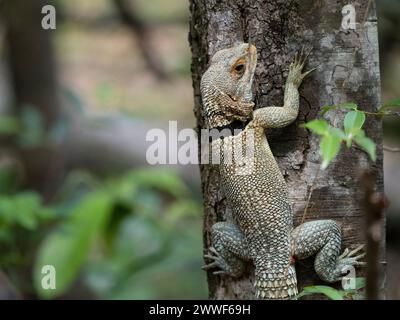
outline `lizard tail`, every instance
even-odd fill
[[[256,297],[260,299],[291,299],[295,298],[298,293],[297,284],[296,274],[294,266],[290,265],[286,270],[282,269],[279,269],[280,272],[271,272],[271,270],[262,270],[256,271],[256,279],[255,283],[256,291]]]

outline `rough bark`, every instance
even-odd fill
[[[303,221],[332,218],[342,223],[344,247],[353,246],[364,241],[363,231],[364,217],[359,176],[360,168],[372,167],[376,174],[375,190],[383,193],[382,150],[382,134],[380,120],[369,117],[366,124],[366,133],[377,143],[377,162],[371,163],[365,153],[354,147],[350,150],[343,148],[327,170],[319,171],[320,162],[318,138],[298,126],[303,122],[316,118],[322,106],[354,101],[364,111],[374,111],[380,105],[380,81],[376,15],[373,1],[361,0],[356,7],[356,30],[341,30],[342,8],[349,2],[332,0],[319,1],[269,0],[220,1],[190,0],[191,15],[189,40],[192,48],[192,73],[194,93],[194,111],[199,129],[203,126],[199,85],[201,77],[211,56],[219,49],[233,45],[237,41],[253,42],[258,49],[259,58],[255,79],[256,107],[282,104],[284,83],[288,66],[297,50],[304,45],[312,46],[313,50],[308,66],[318,68],[301,87],[300,113],[296,122],[288,127],[268,133],[269,143],[288,184],[296,226],[302,221],[308,197],[312,190],[307,213]],[[204,248],[208,248],[210,244],[210,227],[217,221],[224,220],[229,210],[220,187],[219,177],[209,166],[200,165],[204,202]],[[254,292],[251,266],[249,275],[237,280],[208,274],[209,298],[224,299],[238,299],[253,298]],[[313,269],[311,258],[296,264],[300,291],[306,285],[321,283]],[[331,112],[325,116],[334,126],[341,126],[344,112]]]

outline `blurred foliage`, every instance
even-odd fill
[[[69,173],[54,199],[46,205],[38,193],[18,189],[23,170],[20,163],[1,153],[0,158],[0,266],[23,298],[64,298],[73,297],[138,299],[173,298],[206,298],[206,275],[201,269],[202,258],[201,205],[179,178],[171,172],[150,169],[128,172],[123,175],[99,178],[83,171]],[[170,82],[160,84],[149,75],[138,48],[137,40],[119,21],[112,0],[83,1],[69,0],[57,0],[57,32],[53,33],[62,86],[62,97],[79,117],[86,116],[90,108],[106,110],[118,109],[134,115],[154,119],[164,118],[193,119],[191,109],[186,107],[192,103],[190,75],[190,52],[187,41],[188,4],[179,0],[170,0],[167,7],[164,0],[146,1],[138,0],[132,1],[132,8],[151,29],[149,40],[156,44],[161,58],[172,78]],[[68,117],[64,117],[48,129],[44,129],[42,116],[33,105],[22,106],[17,116],[0,116],[0,137],[6,139],[8,145],[20,149],[33,149],[45,146],[53,147],[65,138],[70,126]],[[56,291],[41,289],[42,267],[47,264],[55,265],[57,274]]]
[[[47,146],[54,146],[61,142],[65,137],[69,129],[69,123],[67,119],[61,118],[52,125],[50,129],[46,130],[44,124],[44,120],[42,114],[34,106],[28,105],[23,105],[18,115],[14,116],[2,115],[0,113],[0,137],[8,137],[14,146],[20,149],[32,149]],[[0,191],[1,189],[1,181],[0,183]]]
[[[0,270],[5,271],[21,297],[58,298],[68,297],[72,289],[77,288],[78,292],[90,292],[90,298],[152,299],[159,298],[204,298],[206,294],[206,283],[205,276],[200,267],[202,242],[200,217],[201,205],[184,183],[174,173],[151,168],[127,172],[120,176],[100,178],[83,171],[72,172],[68,175],[54,199],[46,206],[37,192],[19,190],[20,166],[16,159],[2,157],[0,163],[0,253]],[[18,116],[0,116],[0,135],[12,140],[12,144],[21,149],[30,149],[53,144],[63,139],[68,129],[67,120],[61,120],[45,132],[41,114],[32,106],[23,106]],[[43,277],[42,268],[47,265],[55,266],[56,273],[56,290],[43,289],[41,285]],[[70,90],[65,90],[64,95],[73,107],[82,114],[83,104],[79,96]]]
[[[129,28],[120,22],[112,0],[83,1],[69,0],[59,0],[64,18],[60,18],[55,39],[56,51],[60,67],[60,76],[63,87],[72,88],[79,92],[89,112],[120,111],[138,118],[154,120],[164,120],[177,119],[189,127],[194,126],[194,118],[190,106],[193,102],[190,72],[191,55],[187,39],[187,23],[189,15],[189,4],[181,0],[171,0],[166,7],[164,0],[146,1],[132,0],[132,10],[149,28],[147,42],[156,49],[156,54],[169,76],[169,81],[161,82],[150,72],[140,50],[138,40]]]
[[[149,21],[153,24],[160,23],[169,23],[186,22],[189,18],[189,5],[187,2],[180,0],[168,0],[168,5],[166,5],[166,0],[154,0],[150,1],[144,0],[130,0],[133,9],[137,11],[142,21]],[[104,21],[109,17],[114,17],[115,13],[115,9],[112,0],[81,1],[79,0],[58,0],[58,6],[62,8],[65,11],[67,15],[77,15],[83,19],[95,20],[96,19],[103,19]]]
[[[179,21],[186,23],[189,18],[189,3],[181,0],[169,0],[167,5],[165,5],[165,0],[154,0],[150,1],[144,0],[131,0],[135,5],[142,19],[149,21],[156,22],[171,22],[175,23]]]
[[[73,286],[84,287],[96,298],[148,299],[161,298],[203,298],[206,294],[205,279],[200,268],[201,260],[201,228],[199,216],[201,208],[188,189],[176,175],[167,171],[151,169],[128,172],[122,176],[99,179],[85,172],[74,172],[69,175],[57,196],[50,205],[44,205],[39,195],[33,192],[22,192],[0,196],[0,268],[5,271],[23,296],[34,295],[43,298],[64,297]],[[56,270],[56,290],[44,290],[41,285],[43,275],[42,268],[46,265],[53,265]],[[34,265],[33,271],[34,288],[29,287],[29,282],[21,283],[22,279],[30,278],[31,274],[24,274],[30,265]],[[198,248],[198,253],[192,248]]]
[[[380,0],[376,2],[378,13],[380,57],[380,62],[382,89],[382,95],[384,99],[389,99],[400,96],[400,34],[398,31],[400,28],[400,0]],[[388,116],[384,118],[384,141],[390,145],[399,146],[400,138],[400,117]]]
[[[329,286],[322,285],[310,286],[304,287],[302,291],[297,295],[297,298],[301,298],[310,295],[321,294],[332,300],[345,300],[343,299],[357,300],[364,299],[364,294],[362,290],[365,286],[365,278],[355,278],[355,288],[346,290],[339,290]]]

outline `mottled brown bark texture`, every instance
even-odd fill
[[[295,223],[318,219],[334,219],[342,224],[343,238],[343,247],[351,247],[364,242],[363,228],[364,216],[359,176],[361,169],[371,167],[376,176],[375,185],[376,192],[383,192],[382,149],[382,133],[380,120],[369,116],[365,126],[367,134],[377,143],[377,160],[373,164],[364,152],[355,147],[348,150],[343,147],[333,163],[325,171],[320,171],[319,139],[298,124],[315,119],[323,106],[347,102],[356,102],[364,111],[375,111],[380,104],[380,80],[377,33],[377,21],[374,1],[360,0],[356,5],[356,30],[342,28],[342,8],[349,2],[332,0],[319,1],[307,0],[302,1],[284,0],[190,0],[191,19],[189,39],[192,51],[192,73],[194,92],[194,111],[199,129],[203,126],[201,111],[200,80],[212,55],[220,49],[230,46],[239,41],[250,42],[256,45],[259,55],[254,87],[256,107],[272,105],[282,105],[284,85],[288,67],[296,52],[304,45],[313,47],[307,68],[317,67],[316,71],[306,79],[300,90],[301,99],[298,119],[288,127],[272,131],[267,134],[272,149],[289,187]],[[210,231],[212,224],[225,219],[230,213],[220,186],[218,174],[207,165],[200,165],[204,201],[204,246],[206,251],[210,244]],[[254,297],[253,272],[251,265],[245,278],[236,279],[208,274],[209,292],[210,298],[223,299],[242,299]],[[296,263],[300,291],[305,285],[324,284],[316,275],[312,266],[313,258]],[[335,126],[341,126],[345,113],[341,111],[334,111],[324,116]],[[308,195],[312,192],[306,216],[304,216]]]

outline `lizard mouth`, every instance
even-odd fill
[[[231,95],[227,94],[228,98],[229,97],[233,103],[232,105],[236,106],[234,107],[229,107],[227,108],[230,113],[237,119],[241,121],[245,121],[249,119],[253,110],[253,102],[249,101],[251,102],[244,101],[235,97]]]

